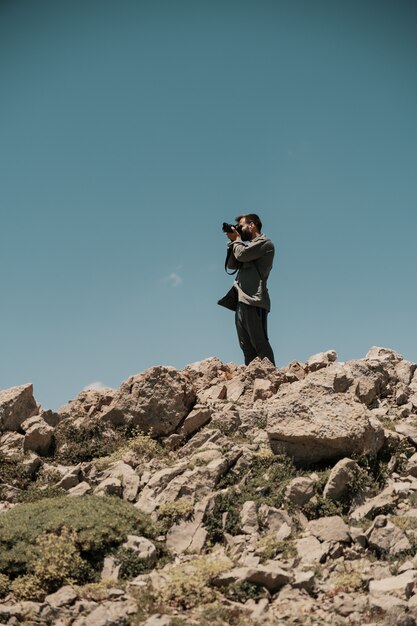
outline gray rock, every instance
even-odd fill
[[[346,456],[354,453],[375,455],[382,446],[384,439],[383,429],[378,420],[373,419],[370,412],[350,395],[341,394],[334,391],[335,376],[343,367],[339,364],[334,364],[309,375],[305,380],[294,383],[282,391],[282,386],[275,397],[269,401],[268,408],[267,431],[272,451],[277,454],[287,454],[300,463],[309,463]]]
[[[312,498],[314,494],[314,482],[311,478],[305,477],[296,477],[289,482],[287,486],[285,491],[285,495],[288,500],[294,504],[298,506],[302,506],[308,502]]]
[[[359,467],[357,463],[351,459],[347,458],[344,458],[337,463],[332,469],[323,492],[323,497],[332,499],[336,501],[345,495],[349,488],[350,483],[355,474],[359,471]]]
[[[45,601],[50,605],[55,608],[59,608],[73,604],[77,600],[78,596],[74,589],[69,585],[67,585],[62,587],[56,592],[45,597]]]
[[[51,452],[54,441],[54,429],[47,424],[40,416],[34,416],[25,421],[20,425],[25,432],[23,443],[23,448],[25,452],[32,451],[42,456],[46,456]]]
[[[379,580],[372,580],[369,584],[369,592],[371,596],[382,594],[394,595],[403,599],[408,599],[413,592],[417,575],[417,570],[409,570],[397,576],[393,576]]]
[[[393,508],[398,500],[398,495],[396,495],[392,486],[387,486],[381,493],[374,497],[369,499],[364,503],[355,508],[350,515],[351,519],[358,521],[364,518],[372,518]]]
[[[212,412],[210,408],[206,406],[200,405],[196,405],[193,409],[185,419],[179,431],[179,434],[182,435],[190,434],[194,433],[205,425],[210,421]]]
[[[84,481],[74,487],[69,489],[68,491],[68,495],[70,496],[77,497],[84,495],[91,492],[92,488],[88,482]]]
[[[368,543],[370,548],[380,553],[385,553],[392,556],[396,556],[407,550],[411,550],[411,544],[404,532],[393,523],[386,521],[385,526],[375,526],[372,530],[368,537]]]
[[[241,527],[242,531],[247,534],[255,533],[259,530],[257,511],[257,507],[254,501],[246,501],[243,505],[240,513]]]
[[[273,594],[279,589],[290,582],[291,577],[286,571],[281,568],[279,564],[273,561],[269,561],[262,565],[255,567],[245,567],[235,568],[216,577],[212,583],[218,586],[225,586],[230,584],[244,581],[264,587]]]
[[[313,372],[328,366],[330,364],[337,360],[337,354],[335,350],[330,350],[319,353],[312,356],[307,360],[306,365],[309,371]]]
[[[148,539],[144,537],[140,536],[132,535],[128,535],[126,542],[122,544],[122,547],[132,550],[136,553],[138,557],[144,561],[148,567],[153,567],[157,560],[157,551],[155,545]]]
[[[33,387],[31,383],[19,386],[0,391],[0,431],[19,431],[22,423],[31,416],[38,414],[39,411],[38,406],[33,396]]]
[[[140,374],[131,377],[121,385],[108,409],[102,412],[102,418],[114,424],[121,423],[128,423],[134,426],[138,426],[143,432],[150,433],[154,436],[167,436],[174,432],[179,424],[190,412],[195,401],[195,391],[188,375],[172,367],[158,366],[151,368]]]
[[[308,529],[320,542],[343,542],[345,543],[350,542],[349,528],[340,516],[331,516],[329,517],[325,517],[315,520],[310,521],[308,524]]]
[[[97,495],[114,496],[122,498],[123,490],[122,482],[119,478],[113,477],[109,477],[100,482],[100,484],[95,488],[93,493]]]
[[[254,381],[252,396],[252,404],[258,400],[266,400],[274,394],[275,388],[272,382],[269,379],[257,378]]]

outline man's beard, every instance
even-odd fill
[[[251,237],[251,235],[250,231],[243,229],[242,232],[241,237],[242,241],[250,241]]]

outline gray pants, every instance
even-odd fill
[[[268,312],[262,308],[238,302],[237,309],[235,315],[235,321],[239,342],[244,354],[246,366],[256,357],[267,358],[275,365],[274,355],[267,336],[267,318]]]

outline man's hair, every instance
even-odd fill
[[[255,227],[260,233],[262,229],[262,223],[258,215],[256,214],[243,214],[241,215],[240,215],[235,218],[237,223],[243,218],[245,219],[246,223],[254,223]]]

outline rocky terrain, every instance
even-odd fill
[[[223,363],[213,357],[181,369],[158,366],[127,379],[118,390],[84,391],[58,411],[43,410],[35,401],[31,384],[0,391],[0,623],[87,626],[269,625],[365,625],[417,626],[417,366],[390,349],[372,348],[363,359],[340,363],[332,350],[277,370],[267,361],[256,360],[246,367]]]

